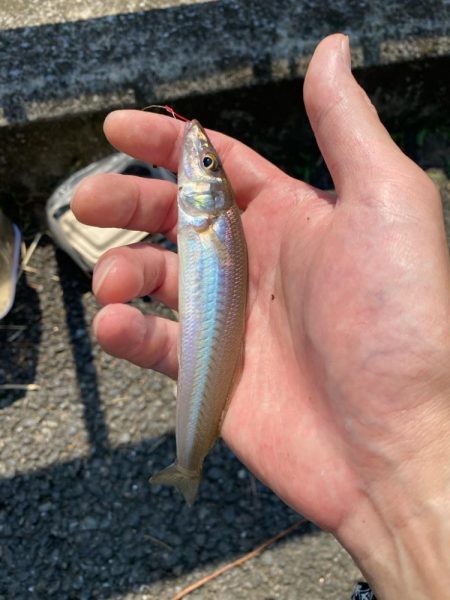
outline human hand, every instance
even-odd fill
[[[309,118],[336,187],[337,199],[287,175],[238,142],[212,131],[211,139],[221,157],[241,208],[249,255],[249,294],[243,374],[228,409],[222,431],[224,439],[249,468],[295,509],[338,537],[374,584],[379,597],[401,597],[406,581],[395,573],[403,568],[410,574],[417,558],[410,538],[399,545],[397,533],[422,525],[425,510],[427,528],[439,512],[450,487],[448,430],[450,377],[450,267],[439,197],[430,179],[395,146],[366,96],[351,75],[346,37],[338,35],[324,39],[314,54],[305,81],[304,96]],[[93,285],[98,300],[106,305],[95,318],[94,331],[102,347],[112,354],[177,377],[177,324],[158,317],[144,317],[135,309],[122,303],[146,293],[176,309],[177,295],[177,256],[156,247],[138,245],[108,252],[95,269]],[[176,186],[169,183],[108,174],[83,181],[71,205],[78,218],[91,225],[125,227],[163,233],[173,240],[176,234]],[[138,158],[176,170],[184,125],[168,117],[135,111],[119,111],[106,118],[105,133],[114,146]],[[382,549],[387,559],[379,560]]]

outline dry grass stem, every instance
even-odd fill
[[[194,591],[198,589],[217,577],[230,570],[241,565],[257,556],[272,544],[285,537],[307,522],[306,519],[300,519],[288,528],[280,532],[263,543],[252,551],[240,558],[224,565],[215,571],[206,576],[183,589],[172,598],[172,600],[181,600]]]

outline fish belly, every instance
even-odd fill
[[[179,303],[180,337],[176,435],[177,445],[177,464],[190,472],[200,472],[206,455],[218,436],[223,412],[231,392],[241,362],[245,321],[247,278],[247,255],[239,211],[235,206],[216,218],[212,225],[200,231],[190,224],[188,216],[179,220],[178,247],[180,264],[179,285]]]

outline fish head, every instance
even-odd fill
[[[234,202],[232,191],[219,156],[203,128],[197,120],[193,120],[186,123],[182,150],[178,174],[179,197],[187,212],[199,212],[214,215],[228,209]]]

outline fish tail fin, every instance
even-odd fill
[[[195,500],[200,482],[201,476],[201,472],[192,472],[182,468],[176,463],[173,464],[152,476],[150,480],[150,484],[160,484],[173,486],[181,492],[188,506],[192,506]]]

